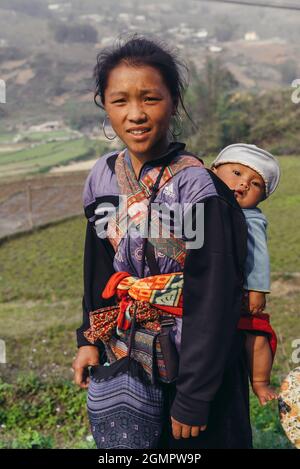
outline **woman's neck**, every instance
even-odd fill
[[[130,157],[133,169],[138,180],[142,166],[148,161],[152,161],[161,157],[167,150],[171,142],[166,138],[163,142],[159,142],[156,146],[152,147],[150,152],[144,153],[133,153],[129,148],[128,150]]]

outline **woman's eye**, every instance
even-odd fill
[[[240,176],[240,172],[237,170],[233,170],[233,173],[238,176]]]
[[[261,188],[261,184],[259,182],[253,181],[253,183],[252,181],[253,185],[259,188]]]
[[[153,97],[145,97],[145,101],[159,101],[159,98]]]
[[[113,100],[113,104],[125,103],[125,99],[119,99],[114,101]]]

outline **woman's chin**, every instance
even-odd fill
[[[133,141],[131,140],[126,142],[128,150],[132,153],[138,155],[148,154],[153,146],[152,142],[150,140],[146,139],[145,140],[137,141]]]
[[[150,134],[144,134],[143,137],[145,138],[128,138],[123,140],[127,147],[130,153],[134,154],[138,157],[142,157],[145,155],[152,155],[152,157],[158,156],[158,154],[163,153],[167,144],[166,140],[159,138],[155,138]]]

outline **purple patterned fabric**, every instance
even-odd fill
[[[175,175],[164,187],[157,195],[155,202],[170,205],[173,203],[187,204],[191,204],[196,202],[200,202],[207,198],[217,194],[216,190],[208,171],[201,167],[185,168]],[[113,172],[107,164],[107,159],[116,152],[112,152],[99,158],[89,175],[86,181],[83,194],[83,203],[85,207],[93,203],[96,199],[104,196],[113,195],[118,196],[120,194],[115,174]],[[118,251],[115,256],[114,263],[114,267],[116,271],[126,271],[133,275],[141,276],[141,258],[142,238],[139,237],[135,238],[125,237],[121,242]],[[157,260],[161,273],[167,273],[180,271],[180,267],[177,262],[160,253],[157,256]],[[151,169],[150,165],[145,164],[141,171],[140,178]],[[126,161],[131,165],[129,153],[126,150]],[[151,275],[147,266],[145,268],[145,276]],[[90,221],[94,221],[94,216],[90,218]]]
[[[185,213],[184,204],[200,202],[207,198],[217,194],[216,190],[208,171],[203,167],[186,168],[175,175],[163,188],[156,197],[155,202],[165,204],[170,206],[174,203],[180,203]],[[120,193],[116,176],[107,163],[108,158],[117,153],[112,152],[101,157],[95,164],[86,181],[83,194],[83,200],[84,208],[95,202],[100,197],[113,195],[118,196]],[[115,255],[113,267],[117,271],[126,271],[133,275],[142,277],[141,269],[142,237],[133,238],[129,237],[125,237],[121,242],[118,250]],[[161,273],[179,272],[181,269],[180,265],[175,261],[169,258],[162,253],[156,253],[156,259],[160,269]],[[176,331],[174,331],[174,339],[178,352],[180,351],[182,324],[182,319],[176,317]],[[152,168],[151,165],[145,164],[140,173],[141,178]],[[125,160],[131,166],[131,160],[128,152],[126,149]],[[149,276],[150,272],[147,264],[145,267],[145,276]],[[94,215],[89,221],[94,221]],[[179,154],[176,158],[182,158]]]

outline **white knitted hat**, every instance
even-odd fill
[[[272,194],[278,186],[280,177],[280,167],[277,159],[270,153],[254,145],[240,143],[234,144],[228,146],[222,150],[212,164],[213,168],[225,163],[236,163],[245,165],[257,172],[263,179],[265,183],[266,198],[267,197]]]

